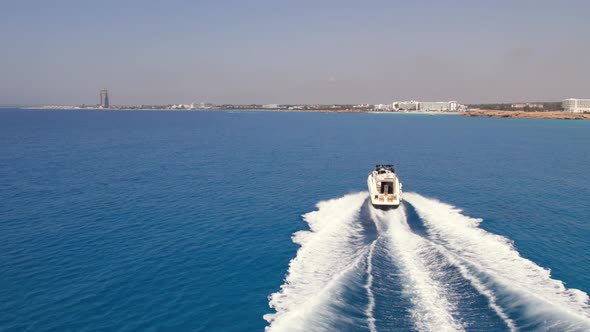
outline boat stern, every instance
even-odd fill
[[[382,194],[376,193],[378,194],[371,194],[371,197],[370,197],[372,205],[376,208],[384,210],[395,209],[399,207],[401,203],[401,199],[400,195],[390,194]]]
[[[371,204],[376,208],[384,210],[395,209],[402,203],[402,183],[395,177],[391,178],[391,177],[377,179],[377,174],[371,172],[368,177],[367,182]]]

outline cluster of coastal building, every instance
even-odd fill
[[[411,111],[436,112],[453,112],[464,111],[467,109],[465,105],[462,105],[455,101],[441,102],[402,101],[398,101],[388,104],[294,104],[271,104],[249,105],[232,105],[230,104],[216,105],[209,103],[197,103],[172,105],[168,107],[169,109],[180,110],[209,109],[224,109],[247,108],[255,108],[273,110],[340,110],[363,111],[390,112],[407,112]]]
[[[202,103],[180,104],[159,106],[160,109],[181,110],[212,110],[253,109],[285,111],[310,111],[314,110],[337,111],[366,112],[458,112],[467,110],[466,105],[461,105],[455,102],[427,102],[410,101],[406,102],[397,102],[389,104],[249,104],[245,105],[225,104],[218,105],[209,103]]]
[[[281,110],[331,110],[336,111],[340,110],[363,111],[400,112],[450,112],[465,111],[467,107],[455,101],[441,101],[433,102],[413,101],[397,101],[387,104],[356,104],[352,105],[346,104],[334,104],[326,105],[316,104],[312,105],[306,104],[297,105],[283,104],[259,104],[239,105],[227,104],[217,105],[205,102],[186,104],[181,104],[150,106],[143,105],[138,107],[133,107],[125,106],[126,109],[141,108],[153,109],[188,110],[227,109],[258,109]],[[108,90],[102,89],[100,92],[100,103],[97,108],[104,109],[119,109],[122,107],[115,107],[111,106],[109,101]]]
[[[435,102],[413,101],[397,101],[387,104],[245,104],[241,105],[229,104],[222,104],[218,105],[210,103],[204,102],[186,104],[158,105],[149,105],[133,106],[125,105],[115,106],[110,103],[109,93],[107,89],[101,89],[99,93],[100,103],[96,105],[66,106],[45,106],[41,108],[54,109],[99,109],[112,110],[135,109],[153,109],[184,110],[213,110],[218,109],[222,110],[243,109],[256,109],[296,111],[312,111],[316,110],[329,111],[375,112],[454,112],[465,111],[467,107],[455,101],[439,101]]]
[[[113,110],[134,109],[156,109],[160,110],[164,109],[175,110],[207,110],[258,109],[294,111],[312,111],[316,110],[325,111],[376,112],[464,112],[470,109],[477,110],[473,105],[469,107],[456,101],[397,101],[386,104],[269,104],[250,104],[244,105],[224,104],[218,105],[205,102],[186,104],[126,106],[114,106],[110,104],[109,94],[107,89],[101,89],[99,94],[101,102],[97,105],[67,106],[44,106],[40,108],[49,109],[109,109]],[[585,113],[590,112],[590,99],[583,99],[569,98],[561,101],[561,111],[572,113]],[[506,106],[513,110],[529,110],[538,111],[544,109],[544,103],[515,103],[513,104],[500,104],[504,110]],[[557,103],[553,103],[556,110],[559,107]]]
[[[449,102],[441,101],[430,102],[416,101],[403,101],[399,102],[394,102],[392,105],[392,110],[403,111],[426,111],[430,112],[434,111],[443,112],[451,112],[464,111],[468,108],[464,105],[460,104],[456,101],[447,101]]]
[[[590,112],[590,99],[567,98],[569,99],[564,99],[561,103],[561,110],[565,112],[574,113],[583,113]],[[515,110],[543,110],[545,106],[541,103],[514,103],[516,104],[511,104],[511,108]]]

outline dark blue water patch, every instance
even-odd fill
[[[426,228],[422,220],[418,215],[415,209],[412,205],[407,202],[404,202],[402,207],[399,207],[405,209],[408,226],[410,227],[411,231],[420,236],[424,238],[428,237],[428,233]]]
[[[373,208],[368,197],[365,203],[361,206],[361,210],[359,212],[358,222],[363,228],[363,232],[365,241],[365,245],[369,245],[376,240],[379,235],[377,227],[373,219],[370,215],[370,210]]]

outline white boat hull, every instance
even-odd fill
[[[393,181],[393,188],[392,193],[384,193],[379,190],[380,184],[376,183],[375,175],[372,172],[369,176],[367,181],[371,203],[375,208],[387,210],[388,209],[393,209],[398,208],[402,201],[402,185],[397,176]]]

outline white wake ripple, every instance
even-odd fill
[[[365,287],[367,294],[368,300],[368,304],[367,308],[365,312],[368,320],[368,326],[370,332],[377,332],[375,322],[376,320],[373,313],[375,306],[375,299],[372,288],[373,286],[373,266],[372,261],[376,245],[377,245],[378,239],[376,239],[370,246],[368,255],[367,256],[367,267],[366,271],[367,275],[367,281]]]
[[[364,242],[363,229],[358,219],[360,210],[367,197],[367,193],[363,192],[317,203],[318,210],[305,214],[304,219],[310,227],[310,231],[300,231],[294,234],[293,241],[301,246],[295,258],[290,262],[288,273],[280,291],[269,296],[269,305],[277,312],[263,316],[269,323],[266,331],[326,331],[330,329],[329,320],[338,319],[346,321],[347,317],[331,317],[339,314],[332,311],[327,304],[343,300],[336,297],[334,289],[342,286],[348,274],[362,264],[368,253],[368,247]]]
[[[286,278],[280,290],[269,297],[269,305],[277,312],[263,316],[269,323],[266,331],[331,331],[340,329],[378,331],[378,317],[373,316],[376,305],[381,312],[387,311],[387,303],[376,303],[376,297],[381,291],[373,289],[374,278],[383,278],[382,274],[373,276],[374,251],[384,249],[390,256],[393,264],[399,269],[403,294],[410,300],[409,314],[415,329],[421,331],[461,331],[469,328],[457,308],[463,305],[461,296],[448,282],[450,265],[456,267],[457,275],[471,284],[473,289],[487,298],[489,307],[504,321],[508,330],[579,331],[590,331],[590,300],[587,294],[579,290],[566,288],[563,282],[551,278],[550,271],[521,256],[507,238],[487,232],[479,227],[480,220],[463,215],[458,208],[414,193],[405,193],[405,200],[413,206],[425,227],[427,235],[421,236],[411,231],[404,207],[391,211],[376,210],[369,206],[368,212],[377,229],[377,239],[369,243],[360,214],[368,194],[364,192],[318,203],[318,210],[303,215],[311,230],[298,232],[293,235],[293,241],[301,246],[295,258],[291,260]],[[345,291],[359,288],[365,292],[368,304],[361,308],[348,302]],[[391,310],[394,315],[400,315],[399,307]]]
[[[526,320],[536,322],[538,328],[555,331],[590,331],[590,300],[586,293],[576,289],[569,289],[560,281],[551,278],[550,271],[539,266],[530,260],[522,257],[507,238],[487,232],[479,227],[480,220],[463,215],[458,208],[414,193],[406,193],[404,197],[414,208],[423,221],[429,235],[435,243],[439,244],[438,249],[450,262],[458,267],[465,278],[482,294],[488,298],[490,305],[506,323],[509,329],[517,330],[514,320],[522,317],[508,318],[511,311],[524,316]]]
[[[442,284],[436,280],[443,270],[436,270],[439,266],[432,255],[432,247],[426,240],[412,232],[407,223],[405,210],[401,207],[396,210],[388,211],[371,210],[371,215],[380,230],[385,230],[389,239],[390,253],[402,273],[404,292],[409,295],[413,306],[410,310],[416,329],[420,331],[460,331],[465,330],[460,322],[453,318],[456,309],[454,304],[449,301],[447,292]]]

